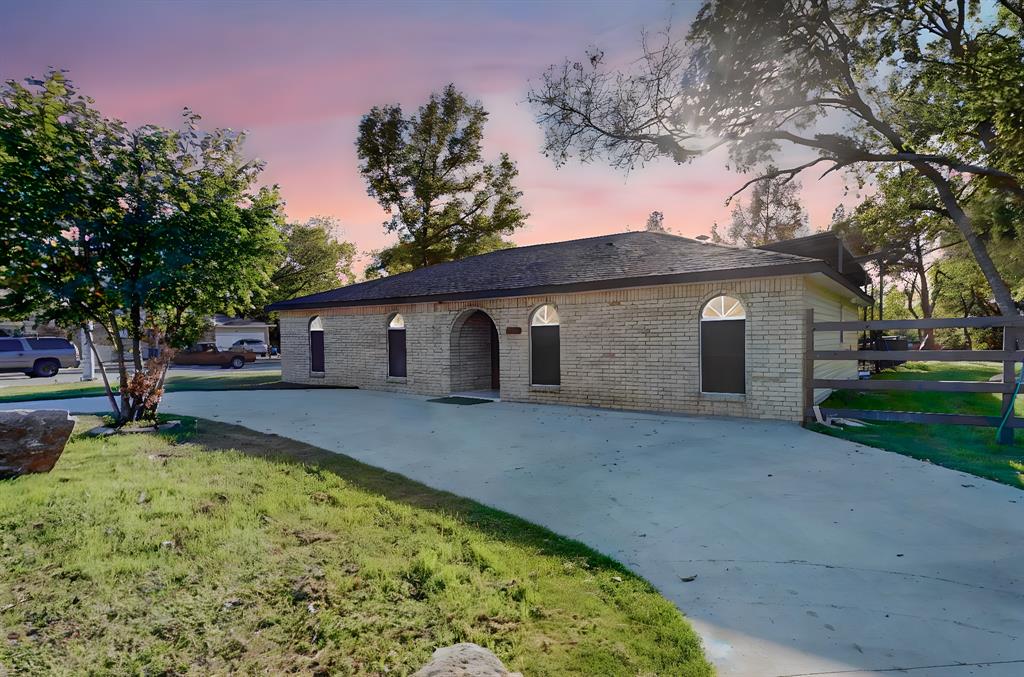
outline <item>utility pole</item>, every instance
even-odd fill
[[[90,338],[93,328],[93,322],[88,322],[86,326],[79,329],[79,343],[81,347],[81,364],[82,372],[81,381],[91,381],[95,380],[95,363],[92,344]]]

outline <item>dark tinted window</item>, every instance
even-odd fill
[[[557,324],[550,326],[531,326],[531,384],[536,385],[560,385],[560,328]]]
[[[745,393],[745,320],[701,322],[701,349],[702,391],[710,393]]]
[[[324,334],[322,320],[317,316],[310,321],[309,328],[310,364],[310,371],[317,373],[325,373],[324,344]]]
[[[33,338],[28,340],[30,347],[35,350],[67,350],[72,349],[72,345],[68,340],[59,338]]]
[[[739,300],[731,296],[724,295],[713,298],[702,309],[700,326],[701,390],[708,393],[734,393],[741,394],[745,392],[745,310]]]
[[[406,333],[404,319],[401,314],[396,314],[390,319],[387,331],[388,353],[388,377],[407,377]]]
[[[0,339],[0,352],[15,352],[23,350],[21,341],[16,339]]]
[[[388,375],[392,377],[407,377],[406,352],[406,331],[403,329],[388,329]]]
[[[560,385],[560,320],[556,307],[549,304],[540,307],[533,314],[531,318],[530,336],[531,364],[531,385]]]

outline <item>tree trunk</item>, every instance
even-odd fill
[[[104,364],[100,357],[93,338],[93,332],[88,325],[83,325],[83,329],[86,336],[89,348],[93,354],[93,358],[99,368],[104,386],[105,393],[112,408],[112,412],[118,420],[120,417],[120,409],[114,396]]]
[[[922,251],[919,247],[917,251],[916,270],[915,272],[919,280],[919,293],[922,318],[927,319],[933,318],[934,309],[931,301],[929,285],[927,277],[927,270],[925,265]],[[935,349],[935,329],[927,330],[923,338],[923,348],[929,350]]]
[[[126,417],[130,402],[128,392],[129,381],[124,353],[124,342],[121,337],[116,318],[112,316],[108,333],[115,348],[119,375],[119,391],[121,402],[118,413],[118,424],[120,425],[127,421]]]
[[[995,301],[1002,315],[1010,316],[1019,314],[1016,302],[989,255],[985,246],[976,234],[970,219],[961,207],[949,183],[936,168],[925,162],[915,162],[911,164],[934,185],[951,218],[958,228],[990,286]]]

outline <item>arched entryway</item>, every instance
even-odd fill
[[[451,337],[451,392],[456,393],[476,393],[482,396],[486,395],[497,398],[500,391],[500,373],[499,338],[496,325],[488,314],[481,310],[471,310],[462,314],[453,325]]]

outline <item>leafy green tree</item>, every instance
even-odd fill
[[[517,204],[522,194],[515,188],[516,166],[504,152],[493,165],[484,163],[481,146],[483,127],[488,115],[480,103],[472,103],[451,84],[440,94],[433,94],[414,116],[406,118],[398,105],[373,108],[360,122],[357,147],[361,173],[367,183],[368,191],[392,217],[384,225],[386,231],[399,234],[397,246],[377,253],[369,274],[400,272],[508,246],[501,237],[511,235],[528,217]]]
[[[778,171],[770,165],[766,173],[771,177],[754,184],[749,203],[745,205],[740,201],[734,206],[731,223],[724,236],[718,233],[717,226],[712,228],[712,241],[756,247],[796,237],[807,231],[807,215],[800,202],[798,195],[800,188],[799,182],[792,178],[774,175]]]
[[[988,293],[984,276],[971,255],[962,245],[954,245],[944,252],[931,269],[932,284],[936,314],[947,317],[968,317],[998,315],[1000,310]],[[937,339],[944,347],[971,349],[978,347],[1001,349],[1001,329],[975,329],[963,328],[938,330]]]
[[[272,275],[268,301],[272,303],[329,290],[354,281],[352,268],[356,250],[354,244],[337,238],[341,226],[334,217],[315,216],[302,223],[289,223],[284,226],[281,233],[284,244],[283,256],[277,268]]]
[[[266,291],[279,243],[280,201],[276,189],[254,188],[262,166],[242,157],[243,135],[224,130],[200,132],[198,116],[186,110],[180,132],[147,125],[130,131],[120,122],[104,118],[60,71],[39,80],[6,83],[0,94],[0,239],[6,244],[0,253],[0,313],[55,320],[64,327],[100,325],[113,341],[121,388],[116,398],[103,362],[99,364],[107,395],[119,424],[154,416],[162,395],[164,378],[172,352],[196,341],[207,327],[207,317],[218,311],[250,308]],[[145,361],[142,342],[165,347],[160,357]]]
[[[371,261],[363,273],[368,280],[410,271],[422,266],[417,265],[420,253],[411,242],[401,242],[390,247],[371,252]],[[514,243],[504,239],[498,234],[489,234],[472,241],[466,241],[442,252],[436,249],[430,259],[434,262],[450,261],[498,250],[515,247]]]
[[[732,168],[746,173],[777,157],[788,162],[771,173],[762,173],[747,184],[775,176],[792,177],[812,167],[848,171],[862,181],[883,165],[918,172],[947,213],[980,268],[1003,315],[1018,313],[1017,305],[970,216],[956,184],[1024,198],[1024,38],[1024,11],[1019,0],[895,0],[881,3],[870,0],[706,0],[682,43],[666,32],[661,41],[644,41],[643,59],[628,73],[607,68],[602,52],[593,50],[585,61],[552,67],[529,97],[546,132],[546,151],[560,163],[575,153],[585,160],[601,157],[627,168],[663,155],[683,163],[717,146],[728,146]]]
[[[1024,298],[1024,199],[1020,199],[1001,191],[982,188],[972,192],[967,210],[991,253],[994,263],[1009,286],[1014,297],[1019,299]]]
[[[882,171],[875,178],[878,191],[864,200],[850,216],[833,224],[833,228],[859,251],[877,252],[885,265],[884,272],[899,279],[910,316],[928,318],[934,317],[934,302],[929,273],[941,250],[963,242],[943,207],[937,203],[925,180],[916,172],[894,172]],[[927,347],[934,348],[934,334],[929,332],[925,341]]]

